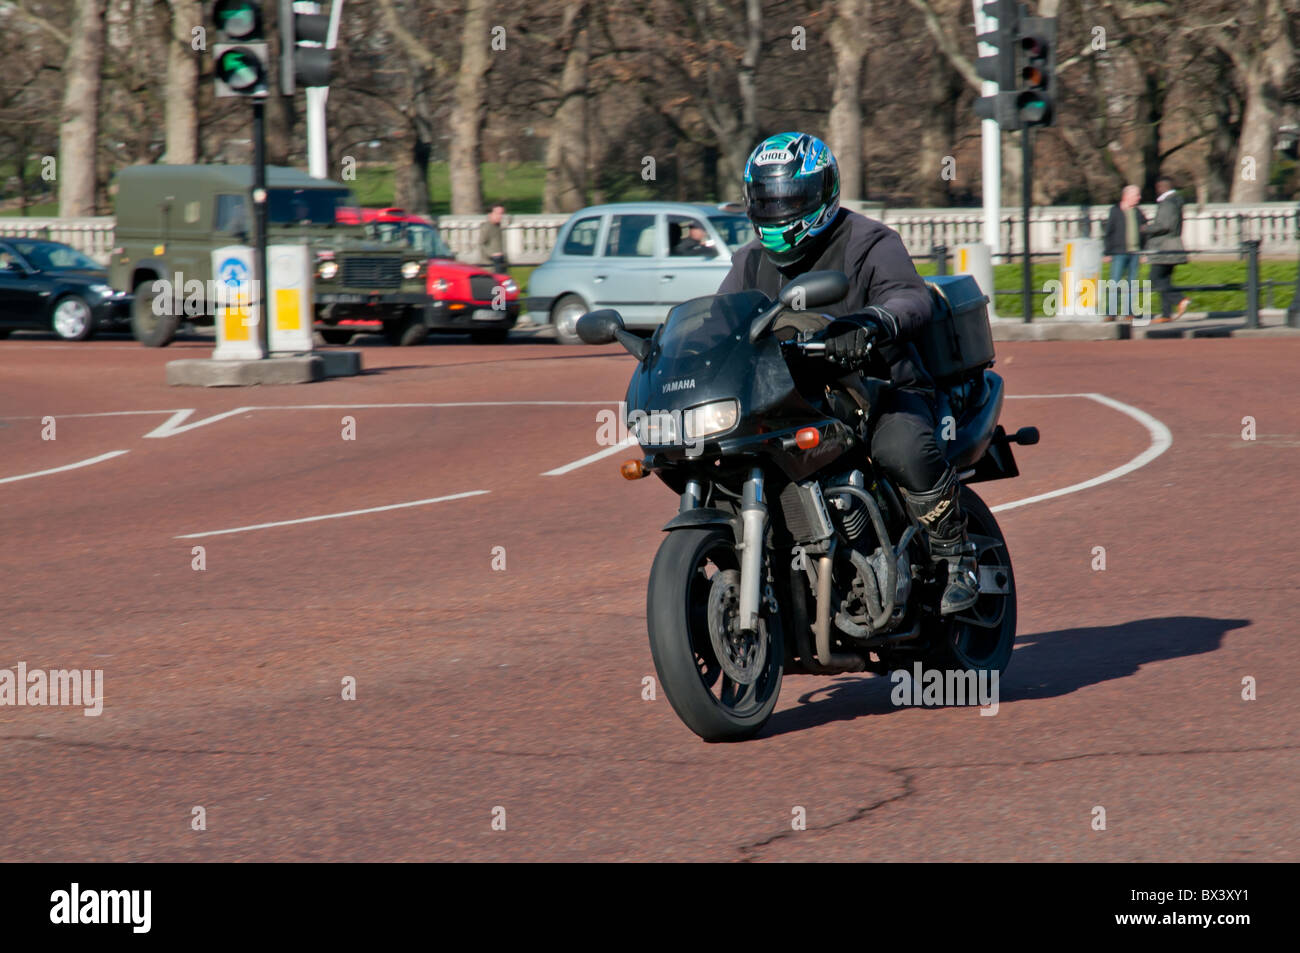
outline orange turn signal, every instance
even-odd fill
[[[820,433],[818,429],[813,427],[809,427],[798,430],[795,436],[795,443],[798,448],[805,450],[813,448],[819,445],[820,441]]]
[[[628,480],[633,480],[640,479],[648,474],[641,460],[635,459],[625,461],[621,464],[620,471],[623,477]]]

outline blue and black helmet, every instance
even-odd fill
[[[771,136],[761,142],[750,155],[744,170],[744,191],[748,214],[766,254],[778,265],[792,265],[805,255],[814,239],[832,223],[839,208],[839,177],[837,163],[828,146],[821,140],[809,134],[790,132]]]

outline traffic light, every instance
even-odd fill
[[[1016,109],[1021,122],[1028,126],[1049,126],[1054,124],[1056,92],[1056,59],[1055,44],[1057,28],[1056,19],[1051,17],[1024,17],[1020,23],[1019,40],[1021,55],[1020,86],[1016,102]]]
[[[264,25],[261,4],[252,0],[217,0],[213,5],[213,17],[217,34],[213,49],[216,97],[238,96],[264,98],[267,94],[269,55],[264,36]]]
[[[279,0],[279,19],[281,59],[280,70],[281,92],[286,95],[294,94],[297,83],[307,87],[328,86],[330,73],[330,52],[325,46],[329,31],[329,15],[317,13],[299,13],[294,11],[294,0]]]
[[[998,85],[998,91],[992,95],[980,97],[974,105],[975,114],[983,119],[996,121],[1002,130],[1015,130],[1020,128],[1019,114],[1016,107],[1017,55],[1019,35],[1020,5],[1018,0],[993,0],[983,3],[983,14],[993,28],[978,35],[981,54],[976,63],[976,70],[981,79]],[[985,45],[993,47],[994,53],[984,56]]]

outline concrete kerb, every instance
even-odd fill
[[[303,354],[276,355],[260,360],[185,359],[168,362],[166,366],[166,383],[171,386],[197,386],[210,387],[295,384],[312,382],[334,377],[359,375],[362,369],[360,351],[330,350]]]

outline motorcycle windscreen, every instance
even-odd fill
[[[678,305],[670,311],[659,341],[658,368],[666,373],[670,365],[672,376],[704,374],[706,368],[717,368],[727,354],[743,341],[754,319],[773,303],[760,292],[751,290],[725,295],[696,298]]]

